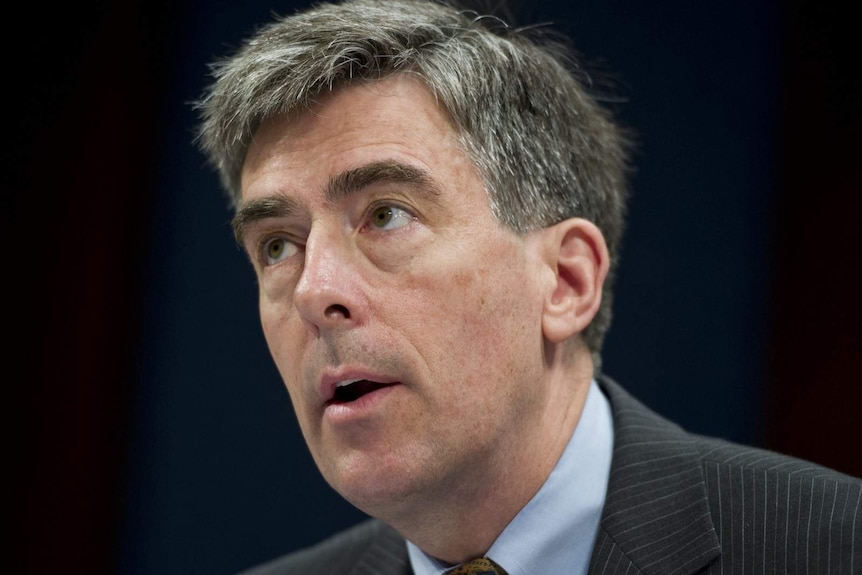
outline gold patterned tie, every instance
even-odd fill
[[[478,558],[463,564],[445,573],[445,575],[508,575],[505,570],[494,562],[487,558]]]

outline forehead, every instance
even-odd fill
[[[422,81],[404,74],[399,74],[374,82],[356,84],[336,89],[317,98],[309,108],[298,113],[269,118],[261,124],[248,151],[242,173],[242,200],[246,201],[252,198],[273,193],[290,193],[292,189],[322,189],[328,179],[343,171],[382,161],[392,161],[412,166],[442,180],[479,177],[477,169],[461,145],[458,135],[448,115]]]

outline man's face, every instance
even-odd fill
[[[479,476],[501,469],[515,450],[525,449],[541,420],[543,353],[541,276],[536,235],[519,236],[502,227],[493,217],[479,172],[459,144],[450,121],[421,83],[403,75],[372,83],[352,86],[321,97],[311,110],[295,117],[270,119],[261,126],[248,153],[242,177],[242,204],[237,218],[241,239],[253,262],[259,279],[261,321],[271,354],[285,382],[310,451],[325,478],[344,497],[367,512],[381,517],[446,497],[472,497],[483,488]]]

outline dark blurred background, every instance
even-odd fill
[[[315,540],[362,517],[322,482],[303,444],[286,394],[268,355],[258,323],[254,274],[231,238],[227,206],[215,174],[192,144],[196,118],[190,104],[208,83],[207,63],[233,49],[256,25],[308,3],[163,1],[22,6],[4,34],[5,160],[1,208],[7,266],[3,282],[12,321],[3,345],[11,397],[5,435],[13,461],[13,573],[228,574]],[[614,106],[621,120],[639,134],[629,228],[623,247],[614,323],[605,352],[605,370],[655,410],[695,431],[778,450],[862,476],[859,430],[862,286],[856,270],[860,260],[860,72],[852,42],[852,19],[829,3],[732,0],[721,2],[584,1],[513,4],[519,25],[547,21],[570,35],[590,68],[613,73],[621,98]]]

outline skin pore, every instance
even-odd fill
[[[306,442],[325,479],[353,505],[386,522],[431,555],[452,564],[482,554],[542,484],[562,452],[580,416],[593,370],[590,354],[577,336],[597,311],[609,256],[600,232],[591,223],[574,218],[521,236],[500,225],[492,213],[481,176],[462,148],[450,120],[421,81],[401,73],[379,81],[343,87],[321,96],[308,111],[266,120],[257,131],[243,169],[241,202],[234,224],[237,237],[250,256],[259,280],[261,321],[268,346],[288,390]]]

